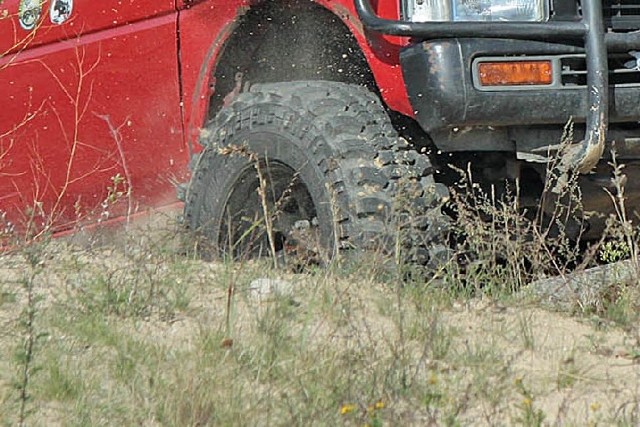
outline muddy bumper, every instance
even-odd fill
[[[370,30],[392,35],[411,37],[420,41],[406,48],[400,55],[409,96],[419,122],[429,132],[455,127],[470,126],[515,126],[523,124],[564,124],[569,118],[586,123],[584,136],[564,153],[563,164],[582,173],[590,172],[603,155],[609,122],[637,122],[640,118],[640,80],[634,84],[632,74],[640,68],[627,65],[636,58],[628,52],[640,49],[640,32],[605,33],[602,0],[583,0],[581,20],[519,23],[453,22],[436,22],[420,23],[383,19],[376,16],[368,0],[355,0],[356,7],[364,25]],[[542,87],[534,85],[526,87],[482,87],[479,83],[479,65],[487,61],[527,57],[533,61],[542,60],[552,63],[552,82]],[[610,74],[616,81],[609,82]]]
[[[576,123],[586,122],[590,108],[586,75],[586,56],[583,49],[567,45],[528,41],[496,39],[449,39],[417,43],[401,52],[401,62],[408,93],[418,121],[427,132],[432,133],[446,129],[461,128],[468,126],[515,126],[531,124],[555,124],[564,125],[571,116]],[[608,107],[598,118],[597,124],[608,117],[610,123],[639,122],[640,115],[640,70],[623,67],[635,58],[626,52],[610,55],[611,80],[618,79],[620,84],[611,84],[607,104],[600,104]],[[479,82],[480,66],[486,62],[511,60],[549,61],[553,66],[552,83],[546,86],[534,85],[527,86],[483,87]]]

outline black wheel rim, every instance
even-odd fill
[[[242,170],[234,184],[225,203],[220,228],[218,244],[224,254],[232,254],[234,258],[269,255],[270,247],[265,217],[269,217],[272,223],[273,239],[276,252],[282,251],[286,245],[294,244],[293,231],[301,223],[315,224],[317,214],[313,200],[307,187],[295,170],[281,162],[261,159],[258,164],[249,164]],[[261,189],[260,174],[264,181]]]

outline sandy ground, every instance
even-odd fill
[[[424,360],[420,352],[421,342],[415,342],[415,364],[423,363],[438,381],[452,383],[448,387],[464,404],[464,410],[458,417],[466,425],[502,425],[515,423],[514,408],[530,405],[543,412],[545,425],[593,425],[637,421],[640,399],[640,370],[637,362],[640,355],[640,331],[634,326],[624,330],[598,318],[551,311],[529,303],[501,303],[482,298],[454,302],[439,312],[438,322],[449,330],[452,350],[444,360]],[[168,319],[151,314],[145,320],[121,324],[131,335],[167,349],[196,349],[203,324],[225,323],[224,310],[227,295],[220,281],[228,266],[192,260],[184,285],[193,287],[188,308]],[[46,269],[36,283],[35,294],[39,295],[39,310],[44,310],[56,302],[69,288],[70,275],[63,274],[65,263],[71,261],[106,266],[127,262],[127,254],[117,249],[123,240],[139,242],[142,249],[152,230],[160,230],[169,237],[178,232],[170,216],[158,215],[138,222],[129,232],[108,230],[97,234],[82,234],[53,242],[46,251]],[[2,297],[0,307],[0,348],[4,349],[0,363],[0,403],[15,400],[15,387],[11,385],[20,369],[13,355],[26,336],[17,319],[24,318],[27,295],[22,281],[28,271],[23,254],[4,254],[0,275]],[[368,332],[368,339],[383,343],[397,340],[398,327],[381,307],[392,305],[395,296],[386,285],[372,283],[372,292],[363,292],[347,279],[336,281],[332,290],[353,299],[352,325],[362,325]],[[253,333],[250,324],[267,302],[246,297],[248,278],[238,282],[238,302],[234,305],[235,339],[250,341]],[[307,322],[306,338],[313,346],[331,345],[343,331],[338,327],[327,326],[326,313],[318,312],[318,318]],[[297,285],[293,297],[303,309],[316,300],[318,290],[304,284],[314,280],[310,275],[282,273],[284,280]],[[44,403],[34,419],[44,425],[54,425],[60,409],[56,403]],[[408,424],[420,425],[428,421],[426,415],[416,414]],[[413,310],[411,316],[419,320],[420,313]],[[396,409],[401,414],[403,403],[397,402]],[[154,271],[169,268],[159,263]],[[517,392],[524,383],[527,393]],[[253,270],[253,278],[261,273]],[[181,280],[179,275],[171,280]]]

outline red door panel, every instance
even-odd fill
[[[54,26],[49,19],[49,1],[45,2],[39,24],[31,31],[24,30],[18,21],[19,0],[6,0],[1,7],[9,10],[9,18],[0,20],[0,38],[4,52],[12,48],[4,42],[8,35],[31,39],[22,48],[0,58],[0,212],[6,221],[19,228],[31,224],[40,229],[52,226],[56,229],[67,227],[78,220],[110,217],[135,212],[138,208],[174,200],[173,182],[184,179],[187,157],[182,137],[176,37],[176,17],[172,0],[100,0],[75,0],[69,20]]]
[[[76,37],[81,34],[86,34],[130,24],[150,18],[175,13],[175,0],[101,0],[97,1],[79,0],[62,3],[71,5],[71,12],[67,20],[60,24],[53,23],[50,18],[51,9],[55,4],[55,0],[45,0],[41,7],[40,17],[32,31],[27,31],[22,28],[19,21],[20,5],[20,0],[5,0],[0,6],[0,13],[5,10],[8,15],[8,19],[0,19],[0,52],[7,53],[23,50],[26,43],[29,48],[65,39]],[[43,0],[30,0],[36,3]]]

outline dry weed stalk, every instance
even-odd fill
[[[273,187],[270,185],[271,181],[268,158],[261,158],[257,153],[253,152],[245,145],[233,145],[218,148],[218,153],[224,156],[238,155],[247,158],[252,164],[256,172],[258,180],[258,187],[256,190],[260,201],[261,217],[254,217],[251,225],[236,242],[228,242],[232,249],[251,234],[260,224],[264,224],[266,234],[270,253],[274,268],[278,268],[282,266],[276,245],[276,231],[274,224],[283,213],[282,209],[291,196],[294,188],[299,178],[299,173],[295,172],[282,193],[276,198]],[[227,221],[227,226],[229,227],[228,234],[230,239],[232,239],[231,221]],[[279,231],[288,233],[292,230],[281,230]],[[274,198],[273,202],[269,201]]]
[[[43,258],[46,242],[22,249],[21,254],[27,265],[27,269],[23,274],[21,282],[26,298],[25,304],[17,320],[22,340],[22,345],[19,344],[15,351],[15,360],[19,370],[15,383],[15,388],[17,389],[19,406],[17,424],[21,426],[27,425],[28,418],[34,412],[28,406],[32,399],[30,388],[35,374],[40,369],[36,361],[41,341],[49,335],[39,330],[36,323],[39,312],[39,303],[41,298],[36,291],[36,280],[44,272],[45,266]]]
[[[267,198],[267,183],[261,167],[259,158],[253,152],[250,157],[254,164],[258,176],[259,182],[258,193],[260,198],[267,235],[274,268],[278,269],[279,265],[275,242],[273,223],[273,218],[269,208],[269,204]],[[268,161],[265,158],[265,163]]]
[[[7,9],[2,7],[2,2],[0,2],[0,22],[4,20],[10,20],[13,28],[13,41],[12,45],[2,52],[0,52],[0,58],[3,59],[3,63],[0,67],[0,72],[14,64],[18,56],[27,49],[39,33],[41,27],[45,24],[45,20],[39,20],[35,27],[25,35],[22,31],[19,30],[17,25],[15,24],[19,18],[18,13],[13,14]],[[43,3],[44,3],[44,0],[39,0]]]
[[[533,279],[549,275],[566,277],[568,271],[585,266],[594,260],[588,253],[582,252],[581,244],[585,230],[583,219],[585,215],[577,173],[561,169],[560,157],[555,158],[550,151],[548,155],[551,160],[546,164],[546,175],[539,207],[531,212],[520,206],[521,184],[519,179],[507,183],[504,189],[499,193],[494,185],[486,189],[474,181],[471,164],[464,170],[451,165],[461,176],[458,187],[452,188],[452,197],[457,217],[456,226],[463,242],[459,252],[463,259],[468,259],[464,279],[483,282],[489,281],[501,283],[500,287],[507,287],[514,290],[522,287]],[[565,128],[561,148],[572,140],[573,127],[571,121]]]
[[[29,102],[23,120],[0,135],[0,177],[5,159],[12,155],[12,151],[17,149],[15,134],[46,110],[50,110],[61,131],[61,148],[67,147],[68,152],[61,185],[52,182],[46,165],[36,141],[21,144],[19,149],[28,150],[31,166],[30,174],[34,175],[32,201],[26,208],[20,223],[23,243],[27,243],[41,239],[61,225],[66,226],[79,225],[85,216],[90,215],[94,211],[86,212],[78,199],[74,205],[72,223],[60,224],[62,219],[69,216],[64,200],[68,195],[71,186],[100,171],[99,167],[79,172],[77,166],[79,149],[88,147],[80,138],[81,125],[91,107],[94,82],[91,75],[101,62],[101,51],[97,52],[93,58],[89,58],[85,46],[79,46],[75,48],[75,63],[71,64],[75,71],[76,80],[72,86],[65,84],[53,69],[42,59],[27,60],[23,64],[34,63],[42,67],[51,77],[57,87],[67,99],[71,109],[68,118],[51,105],[47,106],[44,100],[40,106],[34,106],[31,101],[33,95],[30,91]],[[129,223],[135,207],[133,196],[132,179],[125,154],[123,138],[120,129],[127,124],[127,118],[119,127],[113,124],[109,115],[98,114],[94,110],[93,115],[105,122],[115,146],[116,158],[124,176],[124,182],[114,182],[121,174],[115,173],[111,178],[111,183],[116,187],[126,186],[124,191],[118,190],[119,197],[114,201],[111,193],[107,195],[107,200],[103,201],[102,207],[104,215],[105,201],[115,202],[126,196],[126,222]],[[43,202],[47,193],[54,194],[51,203],[46,206]],[[9,144],[4,143],[8,138]],[[33,35],[35,30],[28,34]]]
[[[613,176],[612,181],[616,191],[615,196],[612,192],[605,188],[605,190],[609,196],[614,206],[616,217],[622,229],[622,237],[628,251],[634,269],[637,273],[640,272],[639,266],[638,245],[636,241],[636,234],[631,220],[628,216],[626,203],[625,190],[625,186],[627,179],[624,173],[624,165],[618,163],[617,154],[615,147],[611,150],[612,159],[609,164],[613,169]]]
[[[102,115],[92,112],[95,116],[104,121],[107,125],[111,136],[116,145],[121,167],[122,167],[124,174],[124,179],[126,187],[125,195],[127,200],[126,223],[128,226],[131,220],[131,216],[133,213],[134,204],[133,195],[133,189],[131,185],[132,181],[132,176],[128,167],[123,145],[124,143],[121,131],[122,127],[126,126],[129,121],[127,117],[122,124],[117,127],[114,126],[109,115]],[[116,185],[115,180],[114,181],[114,185]]]

